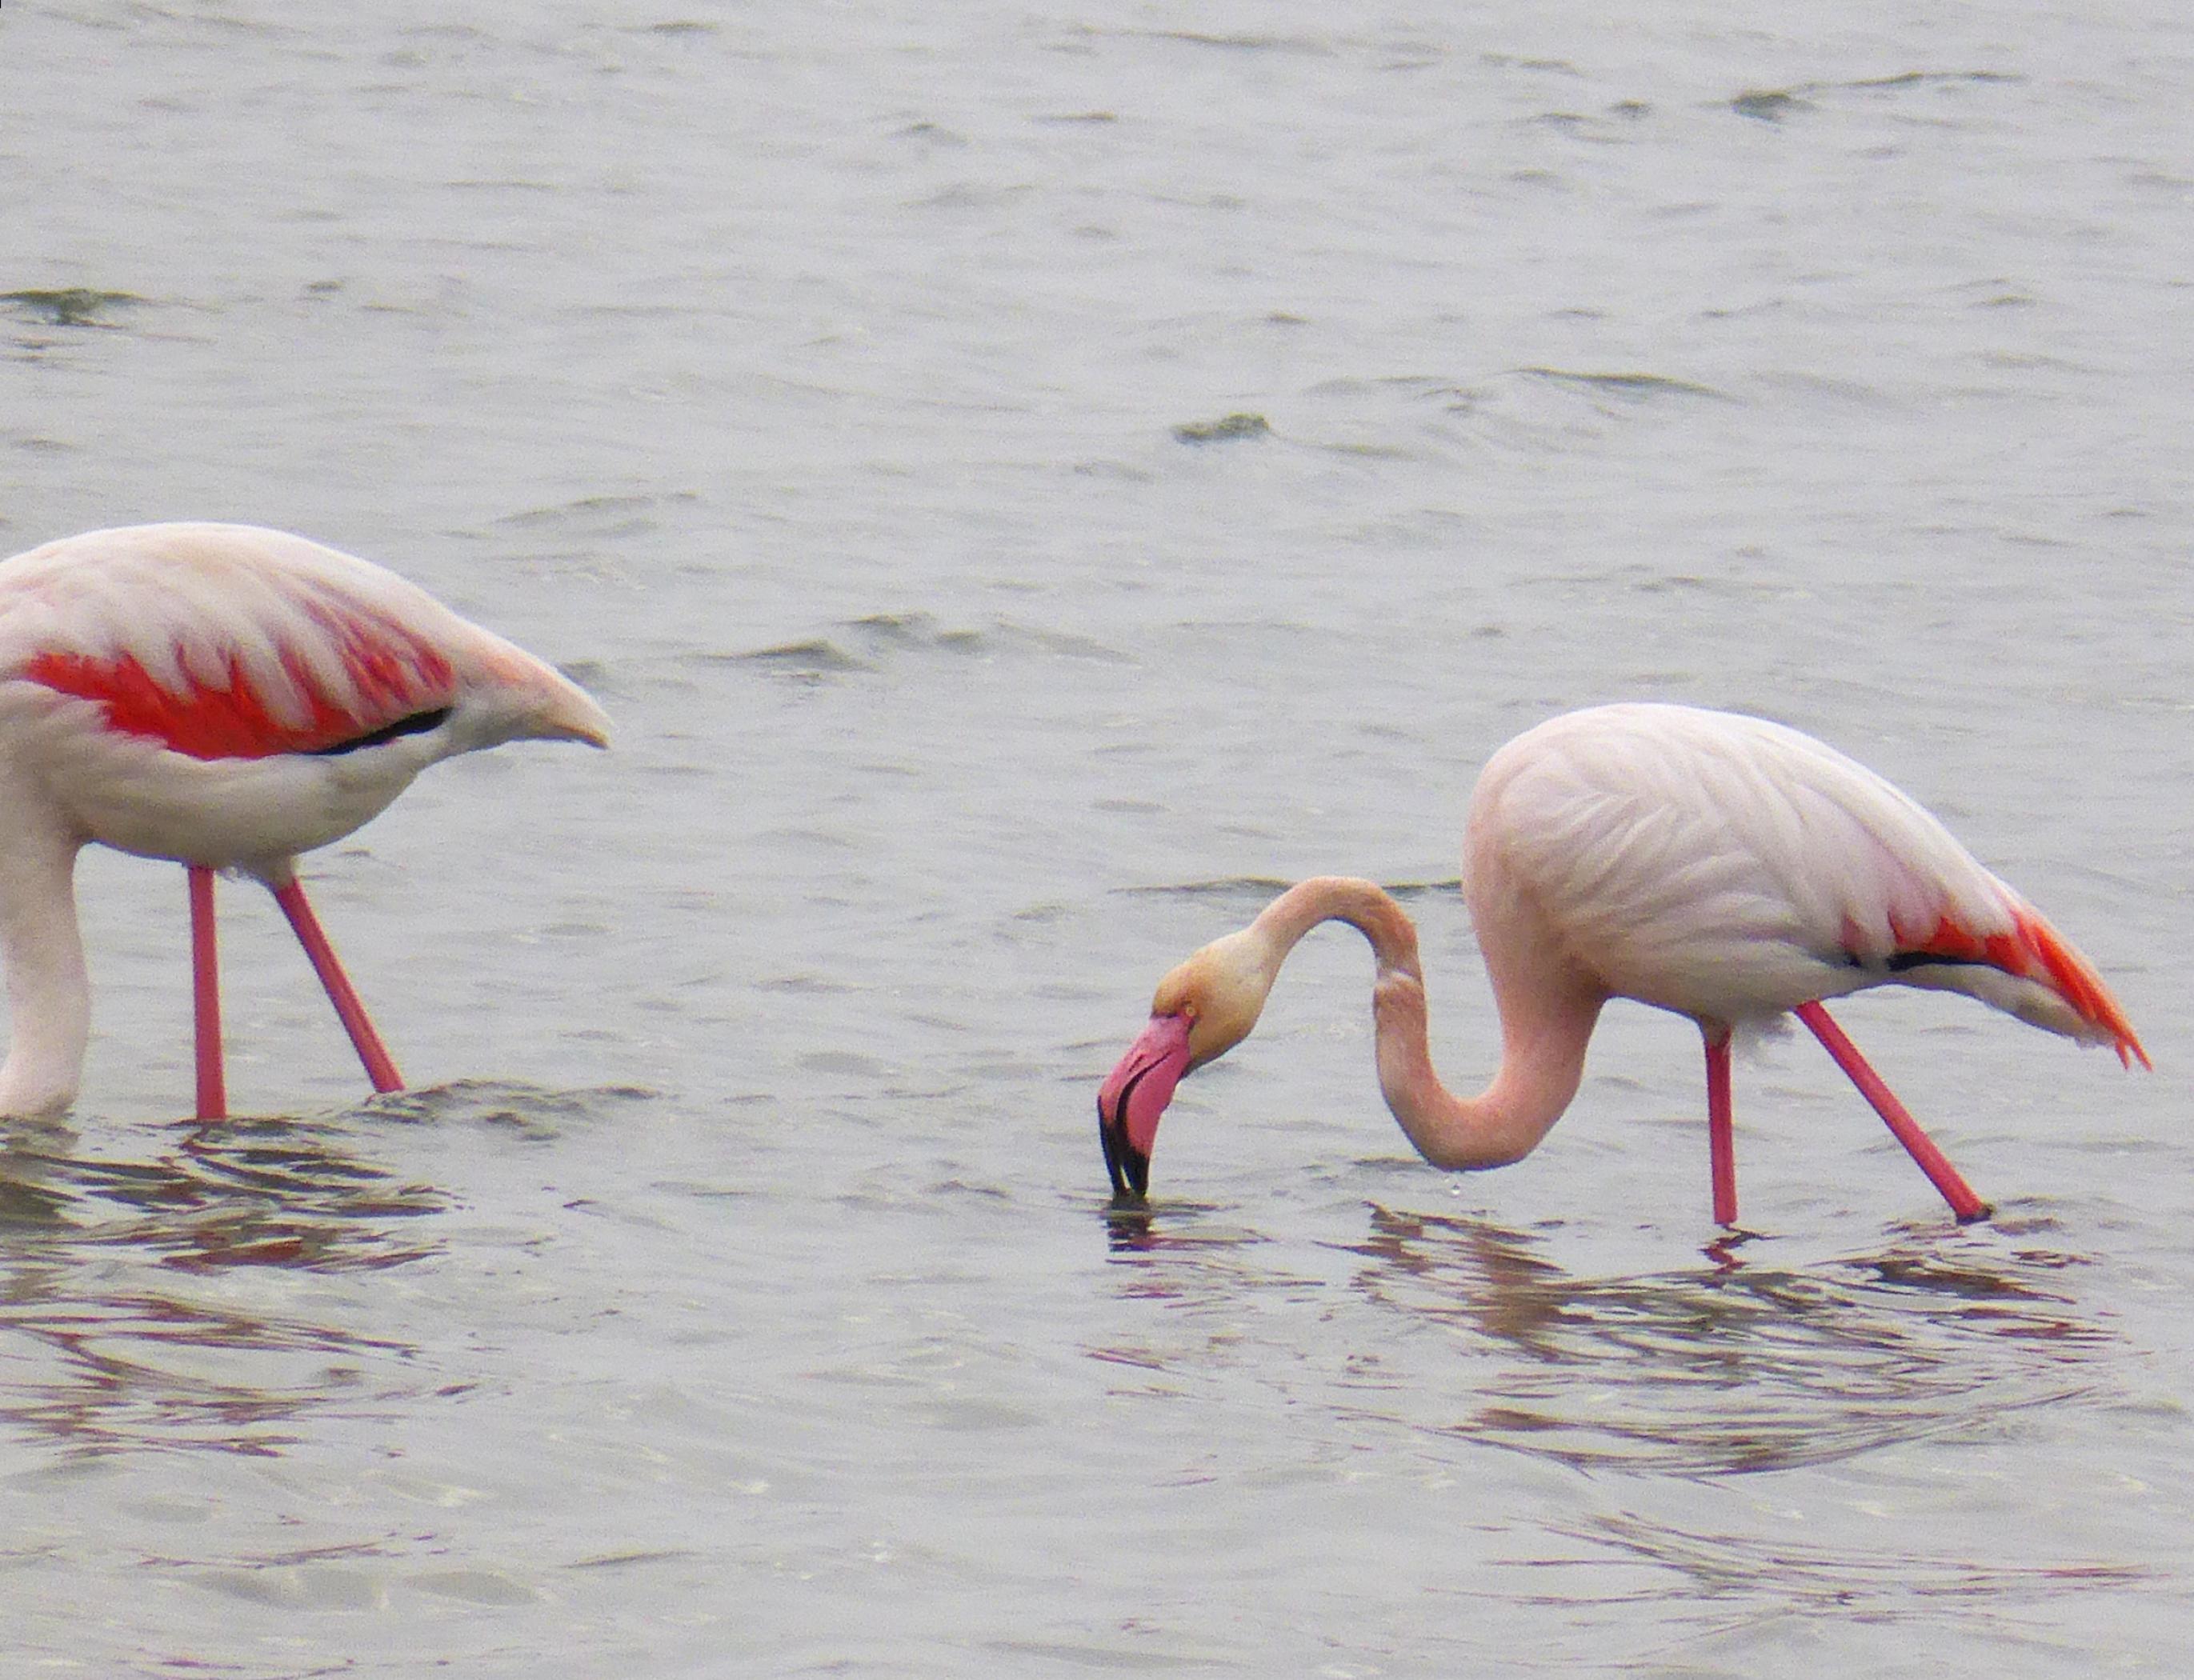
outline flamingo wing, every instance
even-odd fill
[[[2013,891],[1973,859],[1933,816],[1886,780],[1811,737],[1765,720],[1682,707],[1640,704],[1605,707],[1559,717],[1515,739],[1489,763],[1472,804],[1465,880],[1473,898],[1506,889],[1526,894],[1576,962],[1614,992],[1721,1023],[1770,1017],[1806,1002],[1890,981],[1966,992],[2035,1024],[2147,1060],[2123,1015],[2090,964]]]
[[[252,527],[173,525],[89,533],[36,549],[0,565],[0,674],[98,705],[104,729],[203,760],[336,751],[422,726],[451,706],[461,688],[462,665],[498,643],[393,574],[299,537]]]

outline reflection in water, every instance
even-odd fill
[[[1985,1432],[2010,1412],[2088,1396],[2106,1386],[2099,1360],[2113,1341],[2062,1289],[2063,1274],[2077,1259],[2033,1243],[2034,1230],[1912,1239],[1875,1254],[1781,1265],[1751,1258],[1758,1246],[1716,1243],[1699,1269],[1635,1276],[1577,1276],[1543,1257],[1542,1239],[1480,1221],[1372,1209],[1364,1240],[1337,1246],[1360,1261],[1338,1285],[1301,1276],[1255,1232],[1215,1227],[1199,1208],[1109,1209],[1110,1246],[1133,1277],[1123,1293],[1146,1299],[1238,1309],[1274,1286],[1321,1293],[1321,1337],[1343,1325],[1351,1419],[1515,1450],[1581,1469],[1622,1468],[1709,1476],[1825,1463],[1920,1439]],[[1168,1368],[1178,1362],[1152,1347],[1111,1346],[1095,1356]],[[1374,1310],[1336,1314],[1330,1297],[1341,1289]]]
[[[388,1170],[361,1161],[345,1152],[347,1132],[333,1122],[263,1116],[193,1124],[182,1129],[176,1154],[148,1162],[115,1161],[27,1147],[18,1138],[0,1156],[0,1182],[12,1196],[46,1209],[45,1234],[60,1244],[118,1247],[155,1257],[162,1265],[194,1270],[244,1264],[273,1264],[322,1271],[396,1265],[426,1251],[386,1224],[441,1210],[443,1200],[425,1185],[398,1183]],[[18,1242],[18,1258],[33,1251]]]
[[[1746,1263],[1734,1247],[1718,1245],[1711,1270],[1639,1277],[1576,1278],[1532,1253],[1532,1239],[1485,1224],[1374,1210],[1356,1287],[1366,1300],[1419,1324],[1446,1324],[1511,1353],[1475,1385],[1481,1402],[1467,1420],[1446,1427],[1581,1467],[1625,1464],[1683,1473],[1748,1472],[1843,1459],[1881,1446],[1977,1428],[2013,1410],[2082,1396],[2096,1385],[2089,1366],[2107,1335],[2043,1281],[2071,1262],[2043,1250],[1949,1252],[1923,1244],[1795,1269]]]
[[[1115,1259],[1129,1260],[1183,1257],[1189,1263],[1184,1266],[1140,1265],[1131,1274],[1122,1292],[1131,1298],[1186,1301],[1289,1280],[1227,1265],[1229,1253],[1266,1240],[1248,1228],[1215,1224],[1209,1218],[1219,1210],[1208,1204],[1169,1201],[1163,1215],[1146,1203],[1116,1199],[1106,1210],[1108,1246]]]
[[[363,1362],[404,1355],[404,1347],[313,1322],[293,1310],[302,1294],[277,1275],[386,1270],[434,1252],[413,1222],[445,1207],[441,1196],[348,1154],[343,1128],[329,1121],[261,1117],[188,1127],[174,1153],[141,1162],[79,1157],[74,1135],[60,1127],[21,1127],[0,1146],[0,1224],[8,1242],[0,1299],[0,1330],[9,1355],[0,1414],[80,1453],[150,1443],[273,1453],[295,1439],[282,1426],[305,1409],[358,1390]],[[247,1274],[264,1268],[271,1276],[256,1285]]]

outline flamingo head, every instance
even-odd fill
[[[500,711],[497,725],[505,737],[575,741],[600,748],[609,747],[611,722],[600,706],[582,688],[553,668],[513,648],[508,657],[490,665],[498,681],[485,688],[481,698],[491,699]]]
[[[1246,930],[1208,944],[1170,972],[1157,989],[1150,1021],[1102,1085],[1098,1099],[1100,1140],[1116,1195],[1140,1199],[1147,1195],[1149,1161],[1158,1122],[1181,1077],[1231,1050],[1254,1029],[1278,970],[1272,951],[1254,930]]]

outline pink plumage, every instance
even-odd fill
[[[1928,811],[1872,771],[1800,731],[1750,717],[1672,705],[1626,703],[1553,718],[1501,748],[1481,773],[1467,817],[1462,881],[1502,1018],[1504,1055],[1493,1084],[1477,1099],[1454,1097],[1432,1072],[1415,930],[1392,898],[1368,882],[1328,876],[1291,888],[1246,929],[1198,951],[1161,982],[1150,1023],[1100,1092],[1100,1133],[1117,1190],[1143,1193],[1163,1091],[1248,1035],[1287,952],[1318,922],[1343,919],[1367,934],[1380,965],[1375,995],[1381,1092],[1413,1144],[1434,1164],[1459,1169],[1505,1165],[1534,1149],[1575,1096],[1593,1026],[1607,1001],[1625,996],[1692,1018],[1707,1045],[1714,1213],[1723,1224],[1737,1218],[1727,1060],[1732,1031],[1793,1013],[1817,1034],[1963,1218],[1986,1210],[1827,1016],[1822,1001],[1888,983],[1962,992],[2040,1027],[2149,1063],[2128,1022],[2093,968],[2030,903],[1973,859]]]
[[[1474,790],[1467,825],[1465,891],[1479,918],[1517,893],[1542,907],[1558,939],[1611,992],[1722,1025],[1742,1025],[1887,981],[1965,992],[2042,1028],[2140,1056],[2133,1031],[2092,970],[2013,889],[1979,863],[1931,813],[1877,774],[1798,730],[1751,717],[1668,704],[1620,704],[1558,716],[1508,743],[1488,762]]]
[[[606,743],[606,720],[591,698],[550,668],[379,566],[287,533],[236,525],[168,524],[88,532],[0,561],[0,948],[6,956],[15,1030],[0,1078],[0,1113],[56,1112],[73,1099],[88,1030],[89,1002],[71,886],[76,851],[89,840],[192,868],[193,939],[198,970],[200,1113],[223,1107],[210,915],[210,872],[226,868],[257,876],[273,890],[312,956],[378,1087],[393,1086],[394,1069],[335,960],[293,875],[296,855],[346,835],[387,806],[425,766],[445,757],[527,737]]]

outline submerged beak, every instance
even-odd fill
[[[1190,1021],[1186,1015],[1154,1016],[1100,1087],[1098,1100],[1100,1141],[1116,1196],[1146,1197],[1150,1157],[1158,1122],[1188,1064]]]

